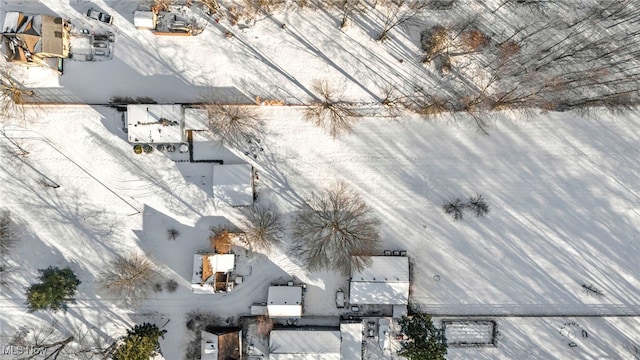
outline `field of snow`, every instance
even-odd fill
[[[471,119],[443,117],[427,121],[408,113],[390,120],[378,106],[387,85],[398,86],[406,95],[418,83],[433,87],[433,72],[422,65],[418,38],[395,28],[391,42],[375,42],[377,11],[359,18],[359,25],[338,31],[338,13],[306,10],[305,17],[293,12],[264,17],[245,29],[212,22],[197,37],[159,37],[132,27],[134,1],[24,1],[2,1],[0,11],[51,12],[71,19],[77,27],[98,30],[82,13],[93,5],[113,14],[116,37],[114,60],[94,62],[65,61],[65,75],[32,67],[14,73],[45,100],[75,103],[107,103],[112,96],[150,97],[159,102],[198,102],[206,95],[222,102],[253,102],[255,96],[299,105],[313,99],[312,82],[322,78],[338,88],[343,99],[366,105],[374,116],[363,119],[350,134],[335,140],[303,120],[301,107],[259,107],[259,114],[265,121],[264,151],[252,156],[198,139],[195,147],[229,163],[251,163],[257,171],[258,202],[276,204],[289,218],[314,193],[342,180],[361,195],[381,221],[383,249],[406,250],[412,264],[411,303],[442,318],[477,314],[497,321],[499,334],[496,348],[451,348],[450,359],[576,358],[630,358],[640,344],[639,284],[640,258],[639,112],[611,113],[595,110],[591,113],[494,113],[489,123],[489,136],[479,133]],[[266,301],[268,284],[295,279],[306,282],[305,315],[338,316],[334,298],[337,288],[347,289],[347,278],[332,272],[307,274],[287,253],[286,243],[269,254],[241,254],[237,270],[245,281],[228,295],[193,295],[190,289],[193,253],[208,247],[209,228],[221,224],[242,225],[241,211],[217,205],[211,197],[211,164],[175,162],[159,151],[136,156],[127,140],[120,111],[104,106],[67,105],[31,108],[24,118],[2,126],[0,136],[0,209],[10,209],[19,226],[20,244],[10,255],[13,267],[0,294],[0,346],[18,329],[57,320],[66,329],[93,328],[106,338],[120,336],[133,322],[153,321],[169,330],[161,345],[166,359],[182,359],[186,340],[185,314],[196,309],[227,317],[249,314],[250,304]],[[138,308],[126,308],[101,290],[96,278],[114,256],[143,251],[159,264],[164,278],[180,282],[177,292],[158,292]],[[36,279],[37,269],[52,265],[72,267],[82,281],[76,303],[66,314],[26,313],[24,289]],[[469,214],[456,223],[441,210],[444,200],[482,194],[491,208],[485,219]],[[605,296],[588,295],[582,285],[597,287]],[[169,241],[166,232],[173,227],[181,233],[177,240]],[[589,333],[588,339],[575,330],[574,322]],[[461,1],[470,5],[465,11],[473,12],[478,2]],[[222,31],[229,28],[235,36],[227,40]]]

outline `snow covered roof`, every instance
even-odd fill
[[[402,256],[371,256],[371,265],[364,269],[352,273],[352,281],[383,282],[409,282],[409,264],[408,257]]]
[[[240,358],[240,342],[241,332],[234,330],[232,331],[226,330],[216,334],[204,331],[201,331],[201,360],[232,360]]]
[[[213,194],[216,201],[233,206],[248,206],[253,204],[253,192],[252,169],[251,164],[243,164],[221,165],[213,165]]]
[[[182,106],[173,104],[162,105],[154,104],[129,104],[127,108],[126,118],[128,131],[128,139],[130,143],[180,143],[185,140],[184,129],[184,123]]]
[[[267,309],[270,317],[302,317],[302,287],[296,286],[270,286],[268,292]]]
[[[206,110],[199,108],[184,108],[185,129],[194,130],[208,130],[209,128],[208,126],[209,122]]]
[[[371,256],[372,264],[366,268],[352,273],[352,277],[350,283],[350,303],[355,304],[388,304],[393,305],[404,304],[408,304],[409,290],[409,265],[408,258],[403,256]]]
[[[153,12],[149,11],[134,11],[134,26],[138,28],[147,29],[155,29],[156,25],[156,16]]]
[[[235,263],[235,254],[193,254],[193,274],[191,280],[191,284],[196,284],[209,283],[213,282],[213,274],[218,273],[227,273],[233,271]]]
[[[384,283],[362,282],[351,282],[350,287],[350,293],[349,302],[352,304],[370,304],[389,305],[408,304],[409,290],[409,283]]]
[[[340,360],[340,331],[290,330],[273,330],[270,335],[270,340],[269,348],[271,349],[269,357],[270,360]]]
[[[213,334],[205,331],[201,331],[201,360],[218,360],[218,345],[219,347],[218,339],[218,335]]]
[[[207,258],[211,267],[211,268],[214,273],[219,272],[225,273],[233,271],[235,262],[235,254],[216,254],[214,255],[208,255]]]
[[[340,348],[341,360],[361,360],[362,358],[363,323],[359,322],[357,323],[344,323],[340,324],[341,343]]]
[[[7,12],[5,15],[4,21],[2,29],[2,33],[16,33],[23,17],[22,13],[18,12]]]

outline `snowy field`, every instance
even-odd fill
[[[470,119],[442,117],[428,121],[407,113],[393,119],[381,115],[363,119],[351,134],[335,140],[303,120],[300,107],[259,107],[266,128],[262,151],[256,158],[213,144],[195,144],[227,163],[251,163],[257,171],[258,203],[275,203],[289,217],[314,193],[341,180],[360,193],[381,221],[382,249],[407,251],[412,263],[411,301],[414,305],[443,318],[470,315],[496,320],[498,332],[497,348],[450,348],[451,359],[634,359],[633,346],[640,347],[640,286],[639,147],[640,112],[612,113],[596,110],[587,115],[573,112],[495,113],[489,121],[489,136],[481,134]],[[211,164],[175,162],[162,153],[135,155],[123,129],[122,114],[109,107],[72,105],[29,109],[25,118],[0,128],[0,209],[10,209],[17,220],[22,241],[11,254],[13,268],[0,292],[0,345],[19,329],[49,323],[53,317],[67,329],[94,328],[104,337],[116,338],[135,322],[153,321],[169,330],[162,344],[165,359],[182,359],[186,340],[185,314],[196,309],[226,317],[249,314],[250,304],[266,301],[268,284],[296,279],[308,284],[304,307],[305,315],[339,315],[334,299],[337,288],[347,289],[347,278],[331,272],[307,274],[287,253],[286,244],[269,254],[241,255],[237,271],[245,280],[228,295],[193,295],[190,288],[193,252],[208,248],[209,227],[225,224],[241,225],[242,215],[239,210],[219,206],[211,199]],[[315,96],[310,87],[319,78],[337,87],[345,100],[368,105],[371,113],[384,114],[377,105],[389,84],[409,95],[416,83],[433,87],[434,72],[422,66],[418,35],[395,29],[386,43],[374,42],[380,14],[374,12],[358,17],[358,25],[338,31],[339,13],[307,10],[306,16],[284,12],[262,18],[244,29],[213,21],[196,37],[161,37],[132,27],[136,1],[36,1],[1,1],[0,12],[54,13],[71,20],[79,28],[99,29],[82,14],[93,5],[114,15],[115,59],[96,63],[67,61],[62,77],[46,69],[31,68],[14,73],[44,99],[74,103],[107,103],[113,96],[150,97],[159,102],[197,102],[209,95],[221,102],[253,102],[256,96],[293,104],[306,103]],[[100,290],[95,278],[114,257],[142,251],[159,263],[163,276],[181,284],[175,293],[160,292],[136,309],[124,307]],[[70,266],[82,280],[76,302],[66,314],[26,313],[24,289],[35,280],[39,267]],[[445,199],[465,198],[480,193],[492,209],[485,219],[469,214],[457,223],[441,211]],[[582,285],[597,287],[605,296],[588,295]],[[478,2],[463,1],[467,15],[477,10]],[[182,234],[174,242],[166,239],[170,227]],[[224,29],[234,32],[233,39],[224,38]]]

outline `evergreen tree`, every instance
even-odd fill
[[[51,266],[46,269],[39,269],[40,275],[40,283],[31,285],[27,291],[27,301],[30,312],[48,309],[53,311],[57,311],[61,309],[66,311],[67,307],[67,303],[75,303],[74,297],[77,287],[81,282],[69,267],[61,269]]]
[[[436,328],[433,324],[431,317],[426,314],[420,313],[410,317],[403,317],[400,321],[402,332],[409,338],[401,343],[402,347],[398,354],[412,360],[444,360],[447,352],[447,346],[445,337],[442,331]]]
[[[127,334],[122,343],[118,346],[113,355],[113,360],[147,360],[160,353],[159,338],[164,336],[167,330],[160,330],[155,324],[146,323],[139,325],[135,325],[132,329],[127,330]]]

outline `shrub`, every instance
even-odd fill
[[[172,293],[176,291],[179,285],[177,281],[173,279],[171,279],[166,282],[166,288],[169,293]]]
[[[173,228],[172,228],[167,230],[167,235],[169,240],[176,240],[179,235],[180,237],[180,233],[177,229]]]
[[[456,198],[445,202],[443,206],[444,213],[451,215],[455,221],[462,220],[464,216],[463,211],[467,205],[460,199]]]
[[[119,346],[118,346],[113,355],[113,360],[144,360],[152,358],[160,352],[159,338],[164,336],[167,330],[160,330],[156,324],[145,323],[140,325],[135,325],[132,330],[127,330],[127,335]]]
[[[482,195],[478,194],[474,197],[470,197],[467,206],[470,209],[475,213],[477,217],[481,217],[486,215],[489,211],[489,207],[488,205],[482,196]]]
[[[69,267],[61,269],[51,266],[46,269],[39,269],[40,274],[39,278],[41,282],[30,286],[27,291],[27,302],[30,312],[47,309],[55,312],[61,309],[66,311],[68,303],[75,303],[74,296],[78,286],[81,282]]]

